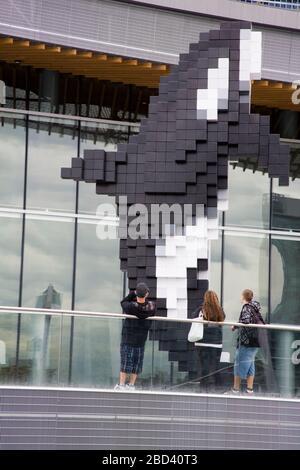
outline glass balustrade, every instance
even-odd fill
[[[246,376],[255,374],[254,383],[254,396],[287,397],[300,397],[300,328],[287,325],[269,325],[265,327],[242,327],[236,324],[236,329],[232,332],[232,324],[226,322],[218,327],[211,324],[203,329],[218,330],[217,336],[223,338],[222,346],[214,342],[215,334],[204,334],[204,338],[195,343],[188,342],[187,338],[191,325],[191,321],[183,321],[160,319],[148,319],[149,332],[145,347],[142,372],[137,376],[136,391],[172,392],[177,393],[231,393],[234,375],[241,377],[241,396],[247,396],[247,385]],[[69,311],[49,311],[8,308],[1,307],[0,312],[0,385],[55,387],[74,387],[104,389],[113,389],[119,381],[121,335],[124,319],[122,315],[113,314],[73,313]],[[250,349],[244,346],[241,334],[245,332],[258,340],[260,345],[255,354],[255,372],[249,358]],[[132,317],[131,321],[134,329],[140,320]]]

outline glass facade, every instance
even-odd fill
[[[69,164],[71,157],[81,155],[84,149],[98,149],[114,150],[119,142],[126,142],[130,134],[138,132],[138,127],[128,124],[47,117],[1,113],[0,137],[2,142],[0,153],[1,174],[0,197],[0,305],[109,312],[119,312],[119,302],[124,290],[125,281],[119,266],[119,241],[100,240],[96,237],[97,207],[101,201],[113,201],[112,197],[95,195],[95,185],[60,180],[60,168]],[[265,175],[241,164],[229,165],[229,210],[220,218],[219,239],[212,242],[210,266],[211,288],[216,290],[222,301],[227,320],[237,321],[240,313],[240,293],[245,288],[251,288],[262,305],[265,320],[272,323],[299,324],[300,314],[298,287],[300,280],[300,226],[299,219],[300,189],[297,168],[298,150],[296,146],[293,154],[290,187],[281,187]],[[9,313],[1,315],[0,325],[1,339],[6,338],[6,366],[1,368],[1,382],[17,380],[23,384],[65,384],[77,386],[111,386],[117,379],[119,360],[118,346],[122,322],[112,318],[90,319],[76,317],[42,316]],[[147,342],[144,368],[141,385],[184,390],[189,379],[183,365],[176,360],[176,351],[162,351],[158,341]],[[296,334],[281,333],[278,337],[272,333],[276,346],[271,353],[282,358],[273,364],[280,378],[278,388],[284,389],[286,365],[284,351],[297,340]],[[224,332],[224,347],[229,363],[223,367],[231,372],[236,338],[228,328]],[[288,369],[289,391],[298,386],[296,371]],[[259,369],[263,377],[264,358]]]

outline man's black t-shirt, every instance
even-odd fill
[[[145,303],[141,304],[136,301],[136,293],[131,293],[121,301],[121,305],[124,313],[130,315],[136,316],[138,320],[125,318],[122,330],[122,344],[125,344],[136,347],[143,347],[146,341],[151,323],[147,318],[155,315],[156,308],[154,302],[145,300]]]

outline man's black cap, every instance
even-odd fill
[[[137,297],[145,297],[148,292],[149,292],[149,288],[148,287],[145,283],[141,282],[142,283],[138,283],[136,287],[136,293]]]

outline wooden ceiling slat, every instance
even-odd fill
[[[68,48],[63,48],[60,53],[66,56],[75,56],[77,55],[77,51],[76,49]]]
[[[3,36],[0,40],[0,60],[13,63],[19,60],[22,64],[40,68],[45,68],[76,76],[83,75],[92,78],[142,86],[158,88],[160,77],[168,73],[169,66],[165,64],[155,63],[134,58],[128,58],[110,55],[104,53],[80,50],[73,48],[51,45]],[[278,107],[284,109],[293,109],[300,111],[300,106],[293,105],[290,94],[298,87],[294,84],[268,80],[255,81],[252,84],[252,103],[263,106],[272,107]]]
[[[46,52],[55,53],[60,53],[61,51],[61,47],[59,46],[46,46]]]
[[[86,58],[91,59],[93,56],[92,52],[84,51],[78,51],[77,54],[78,57],[81,58]]]
[[[14,38],[14,43],[13,41],[14,46],[19,47],[30,47],[30,41],[28,40],[15,40]]]
[[[117,57],[111,56],[113,57],[108,56],[107,59],[109,62],[118,64],[123,62],[123,59],[121,57]]]
[[[31,44],[30,48],[34,50],[44,50],[42,51],[46,50],[46,45],[42,43],[34,43],[36,44]]]
[[[137,66],[138,64],[138,63],[137,59],[127,59],[123,60],[123,62],[124,66],[129,65],[133,66]]]

